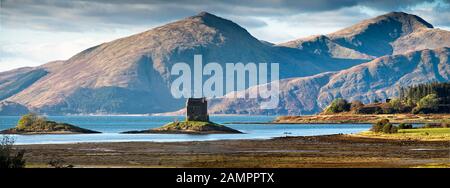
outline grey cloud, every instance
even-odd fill
[[[218,0],[214,1],[200,0],[188,0],[184,1],[178,0],[132,0],[128,1],[118,0],[75,0],[71,1],[41,0],[4,0],[1,5],[2,11],[0,12],[2,23],[9,27],[27,27],[41,29],[60,31],[80,31],[95,28],[160,25],[175,20],[196,14],[201,11],[207,11],[220,16],[231,19],[244,26],[250,28],[265,27],[267,24],[263,21],[254,17],[270,17],[276,19],[298,14],[313,14],[328,11],[340,10],[345,8],[359,5],[365,6],[384,11],[392,11],[401,10],[431,0],[401,0],[397,1],[385,0],[378,1],[368,0],[315,0],[311,1],[285,0]],[[443,19],[434,18],[441,24],[450,24]],[[448,4],[448,0],[441,1]],[[448,13],[448,7],[444,8]]]
[[[257,28],[267,26],[267,24],[266,22],[262,20],[249,17],[228,17],[228,19],[230,19],[234,22],[235,22],[240,25],[244,27],[245,28]]]

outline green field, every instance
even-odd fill
[[[438,136],[450,136],[450,128],[421,128],[417,129],[400,129],[399,132],[401,134],[419,135],[425,134],[426,135],[427,133],[431,135]]]
[[[450,140],[450,128],[417,128],[415,129],[401,129],[397,132],[399,133],[390,134],[380,133],[376,133],[369,131],[362,132],[356,135],[361,136],[378,138],[397,139],[405,139],[426,140]]]

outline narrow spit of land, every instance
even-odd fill
[[[316,115],[294,116],[280,116],[275,119],[272,123],[293,124],[338,124],[342,123],[363,124],[371,124],[376,122],[382,119],[388,119],[392,123],[415,123],[419,124],[424,123],[439,123],[445,120],[450,121],[450,114],[365,114],[343,113],[338,113],[336,114],[322,114]]]

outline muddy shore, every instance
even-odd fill
[[[73,165],[77,167],[263,167],[367,167],[450,167],[450,141],[387,140],[389,139],[367,138],[348,135],[330,135],[328,136],[289,137],[276,138],[268,140],[241,140],[161,143],[153,142],[94,143],[66,144],[24,145],[16,146],[17,149],[26,149],[27,167],[48,167],[48,161],[56,159],[67,165]]]

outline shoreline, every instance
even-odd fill
[[[402,168],[417,167],[426,167],[431,165],[450,168],[450,141],[432,141],[385,139],[361,137],[353,135],[336,134],[334,135],[312,136],[278,137],[270,139],[228,140],[171,142],[116,142],[61,144],[46,144],[16,145],[15,149],[26,149],[25,157],[30,167],[48,167],[47,162],[53,158],[61,158],[64,163],[73,165],[77,167],[168,167],[213,167],[220,168],[235,167],[268,168],[291,167],[301,168],[330,167],[398,167]]]
[[[278,124],[297,124],[301,125],[308,124],[371,124],[373,123],[363,122],[349,122],[351,123],[343,122],[312,122],[308,123],[304,122],[227,122],[221,124],[238,124],[242,125],[249,124],[259,124],[264,125],[273,124],[277,125]],[[412,123],[415,124],[424,124],[422,123]]]
[[[417,124],[436,123],[440,123],[443,121],[450,121],[450,114],[363,114],[341,113],[335,114],[322,114],[316,115],[294,116],[279,116],[271,123],[276,124],[372,124],[382,119],[389,119],[390,122],[397,124],[402,123]]]

